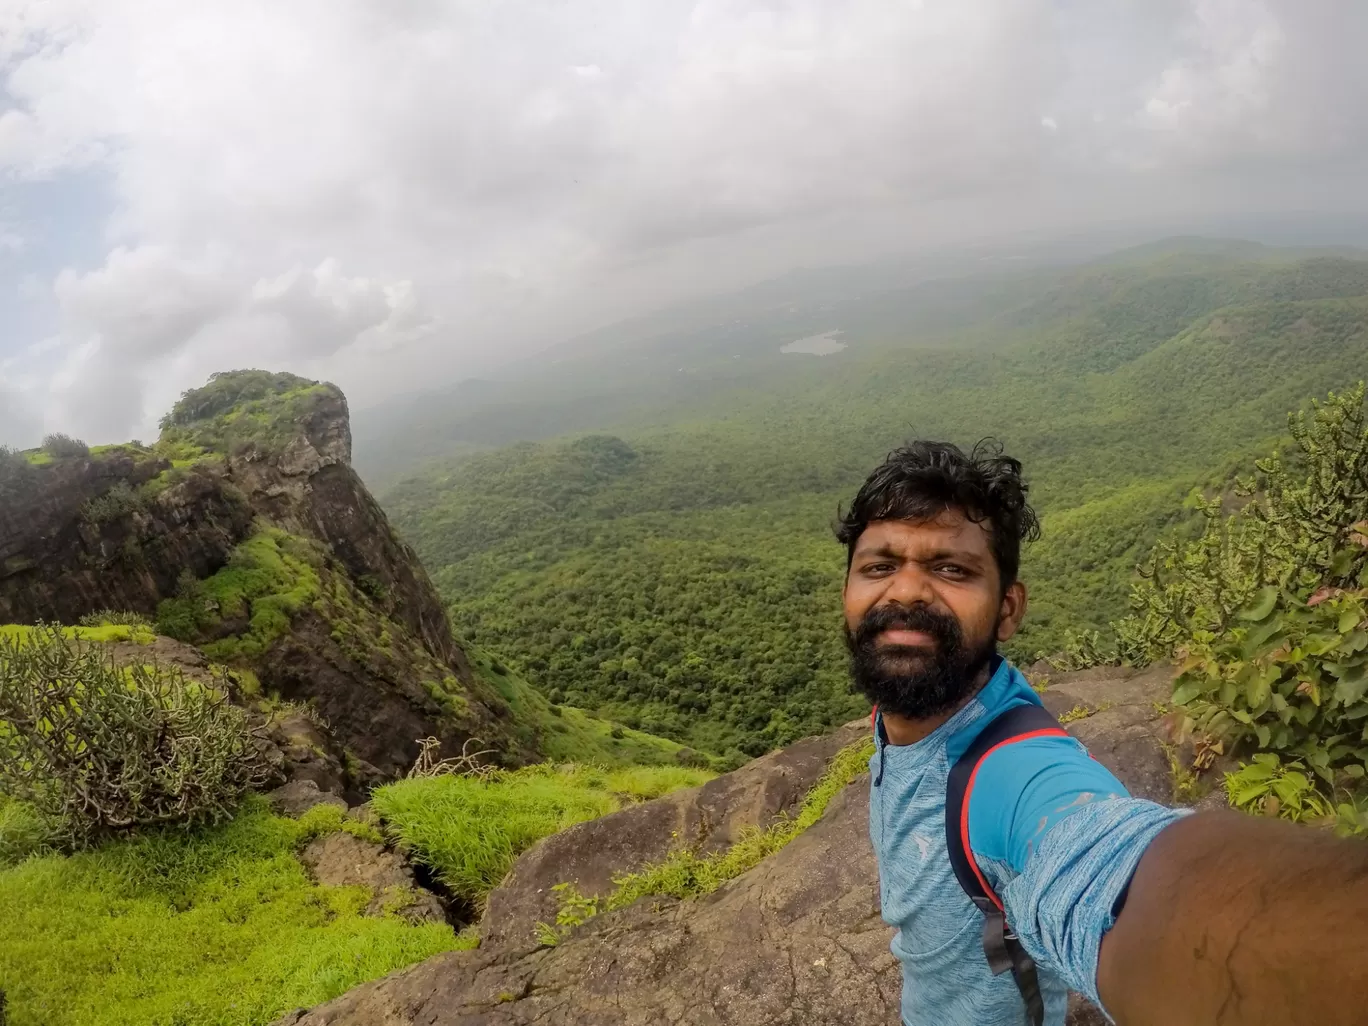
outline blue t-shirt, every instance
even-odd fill
[[[1048,1026],[1063,1026],[1069,989],[1076,990],[1099,1004],[1096,976],[1101,939],[1114,923],[1114,910],[1150,840],[1183,813],[1128,795],[1121,783],[1072,737],[1050,736],[1009,744],[982,760],[968,806],[970,846],[990,885],[1004,903],[1007,919],[1038,966]],[[902,1018],[906,1026],[1027,1026],[1026,1007],[1010,973],[992,976],[980,940],[983,918],[957,882],[946,851],[944,803],[949,770],[991,718],[1017,705],[1041,703],[1023,676],[1002,659],[989,682],[976,697],[928,737],[909,746],[878,743],[871,764],[870,836],[878,859],[882,918],[898,929],[891,948],[903,966]]]

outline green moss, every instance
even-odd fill
[[[392,916],[372,918],[361,914],[371,896],[365,888],[330,888],[314,885],[293,852],[319,825],[277,818],[256,799],[230,824],[191,833],[166,831],[73,857],[42,856],[0,873],[0,908],[5,909],[5,929],[0,931],[0,988],[7,993],[11,1026],[112,1026],[133,1023],[197,1026],[264,1026],[289,1009],[324,1002],[357,984],[447,950],[473,946],[473,938],[458,938],[446,924],[411,926]]]
[[[637,767],[613,771],[584,766],[543,764],[514,771],[496,772],[487,779],[453,775],[409,779],[381,787],[373,793],[371,803],[396,839],[417,859],[434,870],[445,885],[462,898],[477,904],[503,879],[517,855],[542,838],[573,825],[611,813],[630,801],[650,799],[683,787],[699,785],[711,777],[707,772],[679,767]]]
[[[233,550],[226,567],[204,581],[184,581],[178,598],[163,601],[158,608],[158,627],[162,632],[188,642],[198,641],[224,619],[248,618],[248,627],[244,632],[203,645],[205,653],[218,662],[231,663],[260,656],[289,629],[292,616],[315,600],[321,589],[318,565],[323,560],[312,543],[275,528],[263,528]]]

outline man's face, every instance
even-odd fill
[[[1014,581],[1004,597],[997,565],[991,549],[988,525],[973,522],[958,511],[948,511],[931,521],[872,521],[858,540],[844,588],[845,625],[855,685],[886,712],[920,720],[953,709],[972,691],[995,652],[997,643],[1013,636],[1025,610],[1025,587]]]

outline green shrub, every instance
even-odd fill
[[[179,671],[150,666],[118,667],[104,649],[69,636],[57,627],[41,627],[23,635],[0,634],[0,792],[30,805],[67,844],[80,845],[102,835],[163,823],[187,823],[225,819],[245,791],[263,779],[257,749],[242,710],[230,705],[220,690],[185,678]]]
[[[153,624],[150,618],[142,614],[129,611],[119,611],[108,609],[82,616],[79,621],[82,626],[94,628],[116,626],[138,627],[152,629]]]
[[[483,779],[452,775],[408,779],[378,788],[370,800],[392,833],[422,863],[432,868],[453,893],[477,906],[503,878],[519,854],[540,839],[570,826],[617,811],[626,801],[652,799],[679,788],[701,784],[711,777],[707,772],[678,767],[633,767],[613,771],[581,766],[544,764],[513,771],[496,771]]]
[[[121,480],[112,485],[108,491],[85,502],[82,507],[82,517],[92,523],[102,523],[115,521],[129,514],[143,510],[147,504],[147,498],[127,482]]]
[[[1173,700],[1185,708],[1196,729],[1231,742],[1245,741],[1303,762],[1332,788],[1338,771],[1360,779],[1368,768],[1368,527],[1368,437],[1362,384],[1290,418],[1294,452],[1257,461],[1257,477],[1237,484],[1237,496],[1246,503],[1232,514],[1222,513],[1220,499],[1202,503],[1208,524],[1200,539],[1187,545],[1160,546],[1135,589],[1133,615],[1117,626],[1122,645],[1140,660],[1175,651],[1181,663]]]
[[[47,434],[42,443],[42,449],[51,456],[55,458],[80,457],[88,456],[90,451],[85,442],[62,433]]]

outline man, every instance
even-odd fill
[[[967,454],[947,443],[917,442],[893,453],[866,481],[836,531],[849,556],[843,604],[855,685],[875,704],[876,751],[871,761],[871,838],[878,857],[882,915],[897,931],[892,947],[903,969],[902,1019],[907,1026],[1024,1026],[1042,1014],[1047,1026],[1063,1024],[1068,989],[1084,993],[1123,1026],[1368,1025],[1368,843],[1337,840],[1322,831],[1228,813],[1187,814],[1129,796],[1118,780],[1056,726],[985,748],[1004,722],[1040,719],[1039,700],[1020,673],[996,654],[996,645],[1013,637],[1027,611],[1027,588],[1017,577],[1021,544],[1039,534],[1018,463],[990,445]],[[947,827],[947,788],[962,811]],[[1002,956],[995,976],[987,960],[995,945]]]

